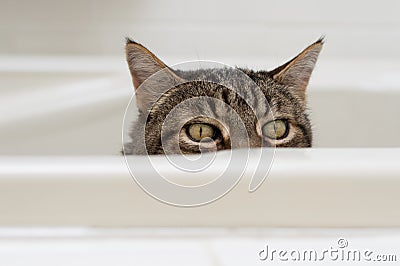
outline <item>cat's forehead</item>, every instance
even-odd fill
[[[260,109],[266,113],[268,110],[268,104],[271,93],[267,93],[268,88],[262,88],[253,82],[249,83],[231,79],[224,80],[222,83],[220,79],[218,83],[213,80],[208,80],[194,80],[186,82],[172,88],[166,93],[165,97],[171,101],[175,101],[177,103],[188,99],[192,99],[198,97],[209,97],[223,102],[234,107],[239,106],[248,105],[254,109]]]
[[[177,73],[187,81],[179,86],[179,89],[183,91],[190,87],[196,87],[203,92],[206,91],[218,98],[224,97],[224,101],[228,103],[232,100],[236,100],[236,96],[232,98],[233,93],[247,101],[257,101],[256,105],[260,104],[264,101],[266,101],[271,105],[279,106],[283,100],[289,98],[295,101],[291,95],[292,94],[290,88],[273,80],[267,71],[256,71],[245,69],[221,68],[223,69],[208,69],[192,71],[182,71]],[[231,97],[225,97],[228,95]]]

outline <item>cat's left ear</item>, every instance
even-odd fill
[[[305,92],[311,75],[324,42],[324,38],[321,38],[309,46],[294,58],[283,65],[269,72],[270,75],[277,81],[281,83],[292,87],[296,90],[296,94],[302,99],[305,100]]]

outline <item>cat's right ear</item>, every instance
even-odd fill
[[[146,48],[142,45],[128,38],[126,40],[126,57],[129,68],[131,74],[134,87],[138,89],[141,84],[152,75],[161,70],[167,67],[166,65],[151,52]]]
[[[184,81],[179,77],[158,58],[155,55],[142,45],[128,38],[126,40],[126,57],[132,79],[136,92],[137,104],[140,110],[144,112],[150,109],[152,105],[167,89]],[[147,80],[149,80],[144,86],[140,86]]]

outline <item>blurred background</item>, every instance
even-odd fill
[[[188,58],[214,58],[233,57],[250,59],[254,58],[259,59],[273,57],[277,59],[290,56],[306,45],[322,35],[326,35],[329,45],[324,52],[324,58],[387,59],[399,59],[400,55],[398,51],[399,37],[399,3],[395,0],[386,0],[378,3],[373,1],[351,1],[321,2],[316,0],[294,1],[215,1],[207,0],[200,2],[179,0],[175,1],[143,1],[137,0],[93,1],[89,0],[75,1],[3,1],[1,11],[1,28],[2,40],[0,48],[3,54],[16,55],[27,54],[44,55],[106,55],[119,56],[123,53],[124,37],[129,36],[138,41],[143,43],[163,56],[172,56]],[[264,66],[269,67],[270,62],[266,61]]]
[[[2,0],[0,11],[0,84],[1,88],[0,109],[0,128],[1,154],[118,154],[121,144],[122,117],[133,91],[124,55],[124,38],[128,36],[145,45],[169,65],[198,59],[218,61],[226,64],[259,69],[271,69],[285,62],[322,35],[326,36],[326,43],[309,86],[309,102],[314,126],[316,147],[387,147],[400,146],[397,133],[400,128],[400,120],[392,118],[399,114],[400,70],[400,15],[400,4],[397,0],[373,1],[346,1],[324,2],[315,0],[297,1],[160,1],[128,1],[124,0],[106,1],[12,1]],[[381,136],[383,131],[385,138],[369,137]]]

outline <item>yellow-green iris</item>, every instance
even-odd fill
[[[280,139],[284,137],[287,133],[287,124],[285,120],[277,119],[277,120],[269,122],[262,127],[262,134],[267,137],[271,139]]]
[[[197,123],[199,124],[193,124],[189,126],[188,132],[190,136],[194,141],[198,141],[199,142],[203,139],[207,138],[211,138],[213,137],[215,132],[213,127],[209,125],[205,124]]]

